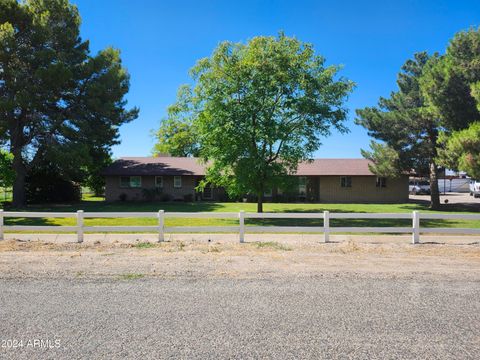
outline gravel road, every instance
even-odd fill
[[[25,359],[114,359],[127,358],[150,359],[177,358],[201,359],[218,358],[297,358],[424,359],[475,359],[480,352],[480,282],[472,280],[370,278],[350,276],[316,276],[302,278],[218,279],[105,278],[86,278],[0,279],[0,337],[2,344],[0,358]],[[47,350],[32,344],[35,339],[49,341],[52,348]],[[9,340],[23,340],[23,347],[8,348]]]

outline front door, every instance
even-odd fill
[[[203,191],[203,199],[206,200],[210,200],[213,198],[213,194],[212,187],[210,185],[206,185]]]

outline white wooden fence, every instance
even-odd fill
[[[165,212],[161,210],[157,212],[84,212],[80,210],[75,213],[71,212],[12,212],[0,210],[0,240],[4,240],[4,231],[51,231],[55,233],[60,232],[76,232],[78,242],[83,242],[84,232],[147,232],[158,233],[158,241],[163,242],[165,233],[190,233],[194,232],[225,233],[239,233],[239,240],[243,244],[246,232],[255,233],[323,233],[324,242],[329,242],[330,233],[412,233],[412,243],[417,244],[420,240],[420,233],[473,234],[480,234],[480,228],[420,228],[421,219],[460,220],[480,220],[480,214],[420,213],[416,210],[411,213],[331,213],[327,211],[320,213],[247,213],[243,211],[237,212]],[[330,219],[412,219],[412,227],[336,227],[330,226]],[[83,220],[87,218],[157,218],[157,225],[147,226],[85,226]],[[165,218],[208,218],[239,219],[239,226],[165,226]],[[3,220],[8,217],[13,218],[76,218],[76,226],[55,226],[5,225]],[[245,226],[245,219],[323,219],[323,226]]]

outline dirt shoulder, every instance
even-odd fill
[[[96,240],[79,244],[71,242],[10,240],[0,241],[0,278],[41,278],[45,277],[88,278],[109,277],[131,279],[146,277],[175,278],[259,278],[329,276],[352,275],[362,277],[379,277],[398,278],[423,277],[480,280],[480,243],[469,237],[458,238],[451,241],[445,238],[418,245],[412,245],[402,237],[374,237],[337,236],[332,243],[326,244],[299,236],[283,239],[281,235],[260,237],[243,244],[218,238],[213,240],[197,239],[192,235],[182,238],[176,238],[160,244],[137,239],[129,242]]]

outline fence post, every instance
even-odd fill
[[[327,243],[329,242],[330,229],[329,220],[330,220],[329,215],[329,211],[324,211],[323,213],[324,231],[324,242]]]
[[[244,243],[244,237],[245,229],[244,218],[245,214],[244,210],[241,210],[239,213],[239,237],[240,243]]]
[[[3,229],[4,223],[4,210],[2,209],[0,209],[0,241],[4,240],[4,233]]]
[[[159,210],[158,213],[158,229],[159,233],[158,242],[163,242],[164,240],[164,210]]]
[[[420,240],[420,219],[419,212],[417,211],[413,211],[412,218],[412,244],[418,244]]]
[[[77,241],[78,243],[82,243],[84,239],[83,224],[84,226],[84,214],[83,210],[78,210],[77,213]]]

